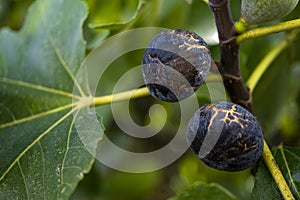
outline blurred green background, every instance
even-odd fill
[[[198,180],[207,183],[216,182],[226,188],[240,199],[250,199],[250,194],[255,180],[251,175],[250,170],[232,173],[219,171],[209,168],[200,162],[191,152],[187,151],[180,159],[163,169],[151,173],[135,174],[120,172],[109,168],[96,161],[91,171],[79,184],[71,199],[120,199],[124,200],[145,199],[166,199],[173,196]],[[206,3],[200,0],[146,0],[142,1],[134,0],[85,0],[89,10],[89,15],[84,25],[84,36],[87,42],[87,54],[105,39],[122,31],[139,27],[160,27],[172,29],[179,28],[187,29],[195,32],[204,38],[209,43],[213,59],[220,60],[217,35],[212,13]],[[255,113],[263,129],[266,139],[271,146],[275,146],[281,143],[288,146],[300,146],[300,85],[299,81],[300,75],[300,41],[290,45],[272,64],[263,76],[253,94]],[[96,108],[103,118],[106,133],[111,140],[123,147],[138,152],[145,152],[157,149],[168,143],[176,132],[177,125],[180,118],[179,105],[175,104],[162,103],[151,97],[137,99],[130,102],[130,111],[133,119],[137,124],[144,125],[149,122],[148,109],[154,104],[162,104],[168,113],[167,121],[163,129],[155,137],[148,139],[138,139],[127,136],[116,126],[111,113],[109,105]],[[286,33],[279,33],[245,42],[241,46],[240,59],[242,74],[245,82],[257,65],[274,46],[284,39]],[[99,95],[111,93],[114,85],[122,74],[141,63],[143,50],[138,50],[122,56],[112,63],[101,82],[105,83],[99,89]],[[34,0],[0,0],[0,27],[8,26],[15,30],[20,29],[28,8]],[[240,1],[231,1],[232,14],[235,21],[240,17]],[[199,105],[210,102],[204,87],[197,92]],[[300,5],[293,12],[279,21],[300,18]],[[160,120],[160,113],[158,112],[155,119]]]

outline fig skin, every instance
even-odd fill
[[[142,61],[143,67],[142,69],[143,73],[144,81],[151,95],[157,99],[168,102],[178,102],[192,95],[204,82],[207,76],[211,66],[211,58],[208,46],[203,39],[194,32],[180,29],[179,29],[162,32],[152,39],[145,50]]]
[[[287,15],[291,12],[292,12],[298,3],[299,0],[242,0],[241,9],[241,16],[244,21],[249,24],[256,24],[263,23],[279,19]]]
[[[201,107],[193,116],[188,124],[187,133],[187,140],[190,147],[197,157],[210,167],[220,170],[227,171],[240,171],[254,166],[262,156],[264,144],[264,140],[261,128],[258,122],[251,113],[239,105],[229,102],[221,102],[213,104],[208,104]]]

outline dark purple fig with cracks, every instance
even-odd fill
[[[210,69],[211,61],[210,51],[208,50],[208,46],[203,39],[194,32],[179,29],[175,30],[171,30],[164,32],[162,32],[152,39],[145,51],[142,62],[143,66],[143,75],[145,83],[151,95],[160,100],[170,102],[176,102],[184,99],[192,95],[204,82]]]
[[[221,102],[213,104],[208,104],[203,106],[194,114],[189,123],[187,130],[187,140],[192,150],[197,156],[201,160],[207,165],[218,170],[231,171],[240,171],[254,166],[261,157],[263,152],[264,140],[261,128],[258,122],[252,114],[242,107],[236,104],[228,102]]]

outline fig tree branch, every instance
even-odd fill
[[[218,67],[223,79],[224,85],[232,101],[239,104],[247,109],[251,112],[253,112],[252,107],[252,103],[251,94],[249,88],[245,85],[241,76],[239,62],[239,46],[236,39],[238,34],[235,30],[234,22],[233,22],[229,5],[229,0],[209,0],[209,5],[214,15],[217,28],[219,36],[221,59],[220,63]],[[264,144],[263,158],[279,189],[284,199],[294,199],[290,189],[287,184],[266,142]]]
[[[214,15],[219,37],[221,57],[220,64],[217,66],[222,76],[224,85],[230,97],[232,102],[236,103],[242,106],[251,112],[253,112],[252,107],[252,100],[250,92],[247,86],[245,85],[240,72],[239,59],[239,46],[236,41],[237,33],[235,29],[230,10],[228,0],[210,0],[209,5]]]

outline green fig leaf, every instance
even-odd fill
[[[65,199],[69,197],[79,182],[90,169],[94,159],[81,140],[75,125],[79,115],[88,116],[88,108],[73,106],[82,96],[72,96],[73,88],[83,92],[79,85],[74,78],[84,58],[85,50],[85,42],[82,36],[82,25],[87,15],[87,8],[81,0],[37,0],[30,6],[23,28],[18,32],[14,32],[9,29],[5,28],[0,31],[0,159],[0,199]],[[95,131],[97,127],[91,123],[89,132],[93,132],[84,139],[89,145],[89,150],[96,150],[97,142],[101,137],[101,133]],[[75,102],[71,103],[74,97]]]
[[[280,146],[275,148],[272,152],[277,163],[296,200],[300,198],[300,164],[299,166],[300,160],[300,147],[290,147]],[[255,184],[252,193],[252,199],[282,199],[281,194],[275,182],[267,168],[265,163],[261,162],[260,167],[259,165],[258,171],[255,177]]]
[[[294,61],[289,50],[290,49],[285,49],[272,63],[268,69],[267,69],[258,83],[254,91],[253,96],[254,102],[253,102],[255,110],[257,110],[256,116],[262,127],[265,133],[263,133],[267,136],[274,134],[279,125],[279,123],[284,106],[287,104],[288,100],[287,96],[289,95],[288,85],[288,81],[291,73],[291,63]],[[270,104],[270,98],[273,101]]]
[[[122,21],[115,22],[101,23],[96,23],[94,22],[90,23],[90,27],[94,29],[104,29],[115,30],[119,30],[131,25],[132,24],[134,24],[143,14],[147,9],[148,6],[151,1],[147,0],[139,0],[138,6],[134,14],[130,19]]]
[[[199,182],[196,182],[187,189],[181,192],[176,196],[169,199],[170,200],[194,200],[201,199],[220,200],[218,199],[227,200],[234,200],[238,199],[234,196],[227,190],[221,186],[215,183],[208,184]]]

